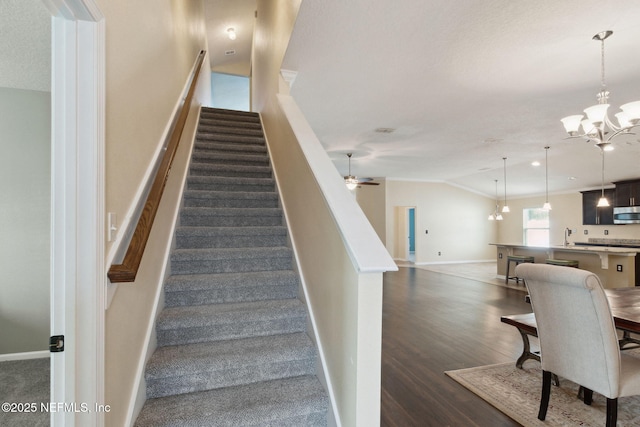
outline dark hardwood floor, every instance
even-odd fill
[[[444,371],[517,360],[522,350],[522,341],[516,329],[500,322],[500,315],[530,312],[532,307],[524,301],[525,292],[458,277],[412,268],[400,268],[398,272],[385,273],[384,280],[383,314],[381,426],[465,426],[495,427],[520,425],[445,375]]]

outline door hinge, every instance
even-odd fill
[[[64,335],[56,335],[50,337],[50,341],[49,346],[50,352],[63,352],[64,350]]]

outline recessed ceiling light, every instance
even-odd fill
[[[380,133],[391,133],[395,131],[397,129],[393,128],[387,128],[381,127],[375,129],[375,132]]]
[[[234,28],[231,27],[227,29],[227,34],[229,39],[231,40],[235,40],[237,36]]]
[[[542,164],[538,161],[533,161],[531,164],[532,166],[537,167],[541,165]]]

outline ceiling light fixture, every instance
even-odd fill
[[[614,148],[610,145],[612,139],[621,134],[628,133],[629,130],[640,125],[640,101],[630,102],[619,107],[623,111],[614,115],[618,118],[618,125],[614,124],[608,117],[607,113],[609,92],[606,87],[605,80],[604,43],[605,39],[612,35],[613,31],[602,31],[591,38],[601,42],[601,89],[597,96],[598,104],[590,107],[584,110],[588,118],[583,119],[583,115],[574,115],[566,117],[561,120],[566,130],[570,137],[580,137],[584,138],[588,141],[595,141],[596,145],[603,150],[610,150]],[[582,132],[579,131],[582,126]]]
[[[237,35],[234,28],[232,27],[231,27],[226,30],[227,31],[227,35],[230,40],[235,40],[237,37]]]
[[[495,210],[493,213],[489,215],[488,220],[497,220],[499,221],[504,219],[499,211],[498,194],[498,181],[496,178],[495,182],[495,186],[496,200]]]
[[[605,151],[604,149],[601,150],[602,162],[601,173],[602,171],[601,192],[602,190],[601,197],[597,203],[597,207],[606,207],[610,206],[608,199],[605,197],[604,192],[604,163]]]
[[[357,187],[358,183],[358,179],[354,176],[351,175],[351,161],[352,153],[347,153],[347,155],[349,163],[349,169],[348,175],[345,179],[345,183],[347,187],[349,190],[353,190]]]
[[[543,205],[542,209],[547,211],[551,210],[551,206],[549,202],[548,195],[548,151],[550,147],[549,146],[545,146],[545,192],[546,196],[545,198],[545,202]]]
[[[504,168],[504,205],[502,209],[503,214],[504,213],[508,213],[510,212],[510,208],[507,204],[507,189],[506,191],[507,186],[506,167],[506,162],[507,158],[503,156]]]

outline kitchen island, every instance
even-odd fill
[[[507,266],[507,256],[512,255],[533,256],[536,263],[544,264],[546,259],[575,260],[579,262],[579,268],[593,272],[598,276],[605,288],[621,288],[638,286],[640,278],[639,263],[640,259],[637,255],[640,249],[625,247],[578,245],[570,244],[566,246],[562,245],[553,245],[545,247],[527,246],[520,244],[491,243],[497,249],[497,277],[504,280]],[[513,271],[514,266],[512,262],[510,276]]]

